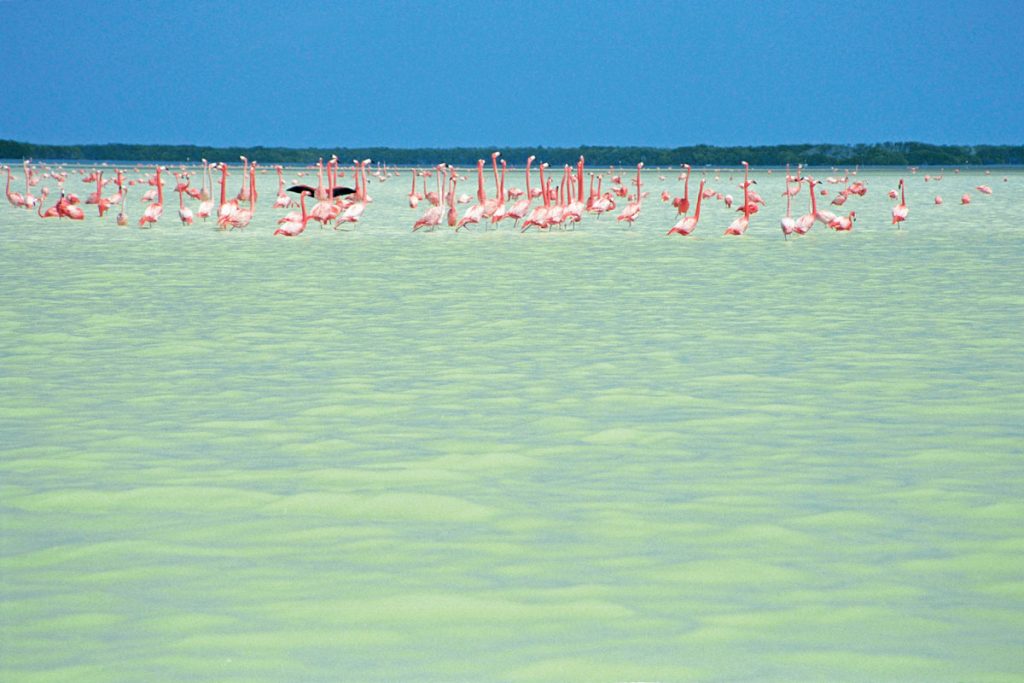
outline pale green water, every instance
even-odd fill
[[[947,175],[938,185],[907,175],[910,219],[900,233],[888,224],[890,173],[860,173],[870,192],[847,203],[861,218],[850,235],[821,230],[786,244],[779,233],[781,174],[757,176],[769,205],[742,239],[720,236],[734,213],[708,203],[695,240],[661,237],[673,221],[654,171],[646,176],[652,194],[635,229],[589,217],[573,234],[412,234],[406,178],[370,186],[376,200],[353,233],[310,231],[297,240],[271,238],[273,212],[266,208],[243,235],[176,225],[174,202],[154,230],[121,229],[92,215],[82,224],[32,219],[6,204],[0,207],[0,554],[0,679],[14,681],[227,681],[1020,680],[1024,673],[1024,359],[1022,337],[1021,175]],[[984,180],[997,192],[961,208],[958,195]],[[262,199],[269,204],[276,182],[267,175]]]

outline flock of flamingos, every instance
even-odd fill
[[[494,191],[489,196],[485,180],[485,159],[477,161],[475,203],[470,195],[456,192],[460,182],[469,179],[445,163],[430,169],[407,169],[412,181],[407,204],[415,212],[422,201],[429,207],[412,222],[412,230],[436,230],[444,225],[456,231],[475,225],[496,228],[503,222],[521,231],[572,229],[588,215],[615,214],[616,220],[631,225],[639,216],[649,193],[643,190],[642,163],[637,163],[635,177],[618,176],[614,169],[596,173],[586,171],[583,157],[574,165],[546,175],[549,165],[543,162],[536,167],[539,183],[533,184],[533,155],[525,161],[525,189],[505,186],[507,163],[496,151],[490,157]],[[24,192],[12,191],[12,169],[7,165],[6,199],[13,207],[33,211],[39,218],[82,220],[85,216],[83,205],[95,205],[100,218],[116,207],[116,225],[126,226],[133,221],[128,217],[127,198],[132,187],[148,188],[140,195],[145,207],[136,225],[149,228],[163,218],[167,167],[156,166],[152,176],[135,166],[135,177],[128,179],[126,170],[114,169],[112,178],[99,168],[66,171],[58,167],[35,166],[28,160],[23,162]],[[402,171],[379,166],[370,174],[367,170],[370,160],[357,161],[342,170],[336,157],[315,166],[317,184],[285,186],[283,166],[277,166],[278,192],[270,208],[276,210],[298,209],[279,217],[274,235],[293,237],[303,233],[311,221],[332,228],[358,222],[373,201],[368,192],[369,175],[381,182],[401,176]],[[246,229],[257,211],[256,163],[243,157],[239,192],[228,198],[228,164],[202,162],[200,187],[193,187],[193,173],[183,167],[171,172],[178,197],[178,221],[191,226],[195,220],[214,221],[220,230]],[[829,192],[822,185],[844,184],[829,205],[842,208],[849,197],[864,197],[868,187],[858,179],[850,183],[849,175],[819,180],[805,176],[801,165],[793,175],[787,165],[785,181],[786,214],[778,222],[784,237],[806,234],[816,223],[835,231],[852,231],[857,211],[838,214],[818,206],[818,196],[825,202]],[[676,208],[676,221],[666,234],[688,236],[697,230],[703,201],[719,201],[732,210],[735,201],[732,195],[711,189],[701,178],[694,203],[690,198],[690,165],[684,163],[677,180],[682,183],[679,197],[663,190],[660,199]],[[735,210],[739,215],[725,229],[725,235],[744,235],[752,218],[766,203],[749,178],[749,163],[743,162],[742,196]],[[888,196],[898,203],[891,207],[892,224],[899,228],[909,215],[903,178]],[[81,174],[80,182],[96,186],[84,201],[68,188],[71,174]],[[807,213],[793,215],[791,206],[805,184],[809,200]],[[45,180],[57,183],[57,202],[47,207],[50,188],[43,186],[35,197],[31,190]],[[355,187],[342,187],[337,184],[349,171]],[[214,201],[214,175],[219,175],[219,201]],[[988,185],[975,187],[982,194],[993,193]],[[962,195],[961,204],[971,203],[970,194]],[[925,180],[942,180],[940,176],[925,176]],[[186,202],[200,202],[194,211]]]

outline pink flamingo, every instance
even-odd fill
[[[672,199],[672,203],[677,209],[677,215],[683,215],[689,212],[690,202],[688,195],[688,184],[691,171],[691,167],[688,163],[683,165],[685,170],[684,181],[684,196],[681,198],[676,198]]]
[[[642,207],[641,170],[644,164],[641,162],[637,164],[636,191],[635,201],[629,202],[620,215],[616,217],[617,221],[625,221],[631,226],[634,221],[638,218]]]
[[[678,234],[682,236],[688,236],[693,232],[696,227],[700,217],[701,207],[703,196],[704,179],[701,179],[694,216],[684,216],[668,231],[667,235]]]
[[[856,212],[851,210],[847,216],[838,216],[829,223],[829,227],[836,231],[852,231],[853,223],[856,219]]]
[[[296,220],[289,220],[289,216],[287,216],[279,222],[280,227],[274,231],[273,235],[280,235],[289,237],[293,237],[302,233],[306,228],[308,222],[311,218],[307,212],[305,200],[309,193],[303,190],[300,194],[300,202],[301,212],[296,218]]]
[[[964,193],[961,198],[961,203],[962,205],[966,205],[971,203],[971,198],[969,194],[968,193]]]
[[[366,205],[367,190],[366,185],[367,181],[365,168],[371,159],[367,159],[357,163],[355,174],[356,190],[356,200],[345,209],[338,218],[338,223],[353,223],[357,222],[364,212]],[[360,188],[360,178],[362,182],[362,186]]]
[[[817,212],[815,193],[815,186],[819,183],[810,177],[806,177],[806,181],[808,182],[811,208],[811,212],[803,215],[796,219],[796,233],[802,235],[807,233],[813,226]]]
[[[412,186],[408,198],[409,208],[416,209],[421,198],[417,193],[416,188],[416,179],[418,174],[416,169],[411,169],[412,181]]]
[[[17,208],[27,208],[27,205],[24,197],[25,196],[18,192],[13,192],[10,190],[11,174],[11,168],[6,165],[7,177],[7,185],[5,190],[6,198],[11,205]]]
[[[433,230],[438,227],[445,213],[445,207],[441,204],[434,205],[432,204],[425,214],[415,221],[413,228],[414,232],[423,227]],[[441,182],[441,178],[443,166],[439,165],[436,169],[435,177],[435,181],[437,185],[437,193],[439,197],[442,195]],[[462,225],[457,226],[462,228]]]
[[[904,181],[901,177],[898,184],[900,191],[900,204],[892,208],[892,224],[896,224],[899,230],[901,228],[900,224],[906,220],[909,210],[906,204],[905,198]]]
[[[139,220],[138,227],[146,227],[157,222],[161,216],[163,211],[163,202],[161,174],[161,168],[158,164],[156,168],[156,177],[157,201],[149,205],[145,210],[143,215]]]
[[[221,228],[242,229],[249,225],[255,213],[256,192],[255,191],[255,161],[249,166],[248,173],[248,179],[249,189],[246,195],[248,198],[249,208],[238,208],[232,213],[228,219],[218,223]]]
[[[484,160],[480,159],[477,163],[478,186],[477,193],[478,203],[468,208],[461,219],[457,223],[456,230],[471,224],[479,223],[485,212],[485,204],[487,200],[486,193],[484,187],[483,172]]]
[[[524,232],[531,227],[535,227],[539,229],[546,229],[549,225],[547,218],[550,208],[550,194],[545,183],[544,170],[548,167],[548,163],[544,162],[539,165],[538,169],[540,177],[541,191],[543,198],[543,204],[533,208],[524,221],[520,232]]]
[[[38,203],[37,215],[41,218],[60,218],[57,204],[43,211],[43,205],[49,192],[48,187],[43,187],[41,191],[41,196]]]
[[[518,222],[526,216],[532,202],[530,181],[531,165],[536,157],[532,155],[528,157],[526,167],[526,191],[525,196],[520,198],[507,210],[505,215],[514,219],[515,227],[518,227]]]
[[[499,196],[502,192],[499,181],[497,166],[497,159],[500,155],[500,152],[496,151],[491,154],[496,193],[496,197],[490,198],[483,200],[484,207],[483,218],[492,218],[499,206],[503,206],[504,198]]]
[[[742,186],[744,193],[744,204],[742,208],[743,214],[732,222],[725,232],[726,235],[743,235],[749,226],[749,218],[751,211],[751,203],[749,200],[749,183],[748,178],[749,166],[748,162],[743,161],[744,171],[744,182]]]
[[[125,212],[125,205],[128,192],[128,188],[123,188],[121,191],[121,205],[120,210],[116,218],[116,222],[118,226],[124,227],[128,225],[129,220]]]
[[[934,204],[937,205],[942,205],[943,203],[942,197],[938,195],[934,198]]]
[[[194,221],[192,210],[184,205],[184,198],[187,188],[187,181],[183,186],[179,181],[179,173],[174,173],[176,181],[176,190],[179,195],[179,210],[178,214],[182,225],[192,225]]]
[[[211,195],[213,183],[212,172],[209,164],[206,159],[203,159],[203,185],[200,193],[201,197],[201,201],[197,211],[197,216],[206,220],[211,215],[213,207],[213,203]],[[209,188],[207,185],[207,180],[209,180]]]
[[[275,169],[277,173],[279,184],[277,196],[272,206],[273,209],[286,208],[291,208],[294,204],[294,200],[286,193],[284,188],[283,169],[282,165],[275,165]]]
[[[796,232],[796,222],[791,216],[791,199],[793,195],[790,192],[790,178],[787,167],[786,188],[785,194],[787,201],[787,208],[786,215],[780,221],[780,227],[784,235],[784,239],[788,240],[788,236]]]

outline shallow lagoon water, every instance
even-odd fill
[[[370,184],[375,200],[353,232],[309,230],[299,239],[270,238],[275,213],[265,208],[243,234],[176,224],[174,201],[153,230],[121,229],[92,215],[80,224],[32,219],[7,205],[0,207],[0,369],[0,679],[24,681],[237,680],[241,681],[1020,680],[1024,624],[1024,379],[1021,227],[1014,209],[1024,175],[947,174],[940,184],[907,174],[910,218],[901,232],[887,223],[894,173],[861,172],[870,193],[847,202],[860,219],[850,235],[820,229],[785,243],[778,229],[782,173],[756,175],[768,204],[742,239],[720,236],[734,213],[708,203],[694,239],[665,238],[673,212],[656,194],[680,184],[644,174],[651,195],[635,228],[589,217],[575,232],[545,235],[492,232],[412,234],[406,179]],[[963,208],[955,198],[983,181],[996,191]],[[264,204],[277,184],[261,177]]]

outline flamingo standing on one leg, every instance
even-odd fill
[[[695,212],[693,216],[685,216],[678,221],[675,226],[668,231],[667,235],[678,234],[684,236],[689,236],[696,227],[700,217],[702,199],[703,195],[704,179],[701,178]]]
[[[163,197],[162,190],[163,184],[161,178],[161,168],[159,164],[156,168],[156,179],[157,201],[149,205],[145,210],[143,215],[139,220],[138,227],[147,227],[157,222],[161,216],[163,211]]]
[[[901,229],[901,223],[906,220],[909,210],[905,200],[904,181],[901,177],[898,184],[900,192],[900,204],[892,208],[892,224],[896,224],[898,229]]]

